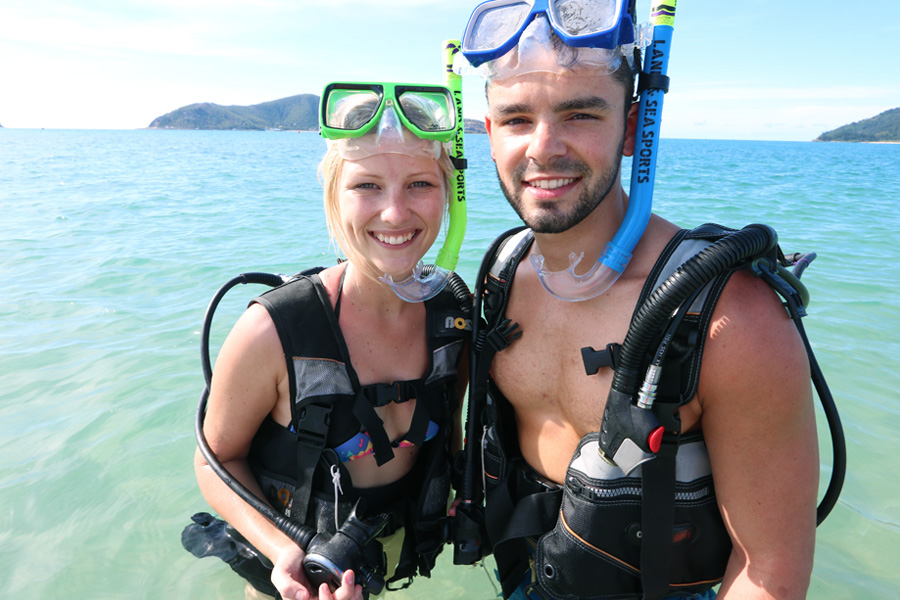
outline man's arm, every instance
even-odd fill
[[[702,427],[709,450],[719,506],[734,545],[719,595],[723,600],[738,598],[805,599],[813,563],[819,460],[815,418],[807,357],[799,334],[777,297],[765,283],[741,271],[733,276],[719,301],[707,339],[698,394],[702,409]]]

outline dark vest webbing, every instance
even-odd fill
[[[665,361],[654,409],[666,431],[658,457],[642,466],[642,528],[640,567],[644,599],[661,598],[670,592],[670,562],[674,512],[675,462],[681,435],[675,409],[691,400],[696,393],[705,337],[715,304],[731,273],[729,272],[712,281],[691,301]],[[484,398],[490,386],[489,371],[494,355],[509,346],[522,332],[504,315],[516,269],[533,242],[533,233],[520,226],[501,236],[503,240],[485,259],[491,266],[484,289],[483,305],[487,325],[476,341],[476,375],[472,392],[474,398]],[[501,484],[487,503],[485,520],[489,527],[488,536],[494,546],[512,543],[521,545],[523,537],[536,537],[552,528],[558,513],[561,492],[545,492],[518,499],[513,497],[508,485]],[[652,269],[636,304],[635,312],[659,284],[687,259],[731,230],[708,224],[689,231],[681,230],[671,240]],[[496,555],[505,597],[521,582],[522,572],[528,566],[521,556],[507,561]],[[587,348],[583,352],[588,375],[603,366],[614,367],[619,344],[609,344],[600,353]],[[516,436],[514,431],[510,431],[508,409],[488,402],[486,418],[509,438]],[[518,451],[513,439],[503,439],[500,446]],[[506,410],[505,418],[497,412]]]
[[[433,420],[441,426],[441,441],[445,440],[451,426],[450,415],[455,409],[456,365],[462,348],[465,331],[446,325],[466,316],[451,292],[447,290],[425,303],[429,370],[422,380],[360,386],[349,359],[349,354],[329,299],[316,274],[298,278],[255,299],[266,308],[272,318],[281,340],[288,372],[291,403],[292,423],[295,433],[295,459],[297,483],[289,509],[285,508],[291,518],[305,522],[309,515],[309,505],[317,466],[325,448],[333,447],[359,432],[361,423],[372,440],[377,463],[382,464],[393,456],[391,443],[373,407],[398,399],[416,398],[416,406],[407,440],[422,445],[429,420]]]

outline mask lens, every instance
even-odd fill
[[[438,132],[454,130],[456,124],[455,113],[451,98],[443,92],[408,91],[401,94],[398,99],[400,108],[408,121],[422,132]]]
[[[551,0],[549,9],[555,25],[567,35],[576,36],[596,34],[608,31],[616,27],[622,6],[622,0],[608,1],[572,0]],[[612,45],[616,44],[617,40],[612,40]]]
[[[494,50],[512,38],[520,29],[531,10],[532,2],[515,2],[513,3],[502,3],[498,6],[486,6],[477,16],[473,15],[473,19],[464,41],[465,50],[470,51]]]
[[[325,125],[332,128],[353,131],[361,128],[371,121],[376,115],[381,103],[381,95],[375,90],[358,90],[334,89],[328,95],[324,118]]]

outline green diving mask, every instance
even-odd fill
[[[397,153],[410,155],[425,154],[437,159],[440,155],[441,143],[453,140],[456,128],[456,110],[451,90],[442,86],[392,83],[336,82],[325,87],[320,105],[319,120],[321,134],[328,140],[337,142],[340,154],[344,159],[357,160],[378,153]]]

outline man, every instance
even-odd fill
[[[512,466],[499,487],[510,490],[517,507],[525,494],[510,480],[529,480],[550,489],[562,485],[581,438],[601,429],[604,406],[615,372],[608,365],[587,377],[581,349],[623,342],[642,289],[659,257],[680,228],[653,214],[624,271],[605,292],[581,301],[563,301],[553,296],[552,277],[570,266],[570,253],[585,253],[581,265],[593,265],[625,220],[629,199],[620,182],[621,157],[634,153],[637,105],[632,103],[632,48],[619,37],[605,53],[566,46],[546,14],[537,14],[508,53],[485,62],[463,46],[467,57],[487,74],[488,111],[486,125],[501,188],[535,240],[526,253],[543,261],[522,260],[512,272],[505,317],[518,324],[522,336],[495,354],[489,372],[500,423],[511,435],[500,443]],[[677,410],[683,437],[700,432],[707,448],[718,510],[732,547],[723,571],[712,580],[685,589],[699,597],[721,577],[718,598],[805,598],[813,562],[818,465],[817,442],[808,363],[800,337],[772,289],[744,269],[731,276],[714,306],[710,323],[694,346],[703,353],[696,394]],[[490,535],[507,598],[542,598],[552,596],[553,568],[541,569],[541,530],[518,539],[509,523],[491,523],[509,512],[491,508],[496,501],[488,483],[487,526],[507,533]],[[587,586],[598,597],[642,597],[639,588],[616,590],[618,575],[606,575],[590,570],[571,577],[592,580]],[[618,562],[617,553],[594,547],[605,562]],[[623,565],[617,572],[633,570],[640,579],[640,565]],[[603,528],[619,528],[600,513]],[[478,25],[474,14],[466,35]],[[640,546],[639,528],[634,543]]]

